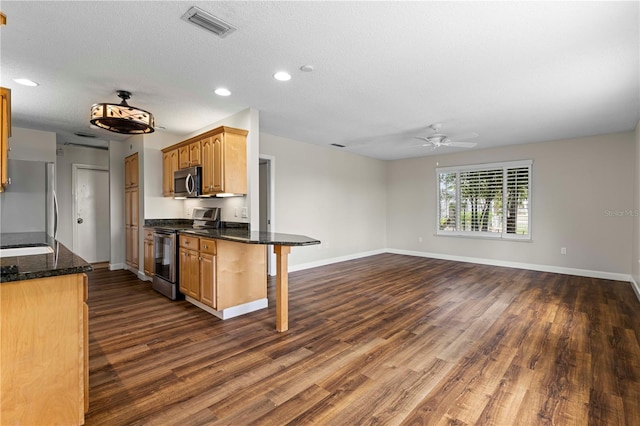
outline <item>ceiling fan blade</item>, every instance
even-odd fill
[[[453,147],[470,148],[474,147],[478,144],[477,143],[469,142],[461,142],[449,141],[445,143],[442,145]]]

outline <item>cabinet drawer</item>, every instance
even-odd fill
[[[153,229],[145,228],[144,231],[144,239],[153,241],[154,235],[154,231]]]
[[[188,236],[184,235],[180,235],[179,238],[179,243],[180,247],[189,248],[187,249],[195,250],[199,250],[199,238],[197,237]]]
[[[215,240],[210,239],[200,238],[200,252],[215,255],[216,253],[216,244]]]

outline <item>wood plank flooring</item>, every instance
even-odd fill
[[[171,302],[128,272],[99,270],[89,274],[90,363],[90,409],[85,422],[89,425],[155,424],[160,425],[278,425],[291,424],[350,425],[373,424],[396,425],[640,425],[640,305],[629,283],[387,254],[290,273],[290,331],[281,334],[275,331],[274,281],[269,280],[269,308],[224,322],[185,302]]]

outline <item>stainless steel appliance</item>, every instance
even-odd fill
[[[2,218],[0,229],[1,233],[32,232],[44,232],[53,238],[57,238],[58,218],[58,207],[56,193],[55,162],[32,161],[8,159],[8,168],[10,175],[10,184],[6,187],[6,191],[0,194],[0,214]]]
[[[202,167],[190,167],[188,168],[179,170],[174,172],[174,197],[197,197],[202,195]]]
[[[179,291],[178,234],[179,230],[192,229],[218,228],[220,225],[220,208],[194,208],[193,213],[193,224],[189,225],[165,226],[156,226],[154,232],[154,275],[152,286],[158,292],[173,300],[183,299],[184,297]]]

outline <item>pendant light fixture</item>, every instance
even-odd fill
[[[100,103],[92,105],[90,122],[99,127],[113,132],[125,134],[142,134],[154,132],[154,118],[152,114],[146,111],[131,106],[125,101],[131,97],[131,93],[123,90],[119,90],[115,93],[123,100],[120,104]]]

